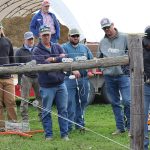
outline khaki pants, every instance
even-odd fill
[[[23,100],[21,101],[20,110],[22,118],[22,119],[24,122],[28,122],[29,118],[28,113],[28,104],[27,100],[28,100],[31,87],[33,87],[35,95],[36,100],[38,100],[39,104],[40,107],[41,105],[41,101],[42,103],[39,91],[39,86],[38,79],[36,78],[31,78],[24,75],[23,75],[21,79],[21,97],[25,99],[26,100]],[[41,110],[42,109],[38,108],[38,113],[40,120],[41,118]]]
[[[16,122],[17,118],[16,106],[15,97],[15,87],[13,82],[13,78],[9,78],[11,79],[0,79],[0,128],[4,128],[5,126],[4,108],[4,106],[5,106],[7,114],[8,121]]]

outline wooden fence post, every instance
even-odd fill
[[[144,96],[143,83],[144,85],[143,76],[143,53],[142,42],[142,38],[140,35],[134,34],[129,34],[128,38],[129,48],[129,59],[130,65],[131,83],[131,116],[131,127],[130,125],[131,131],[131,149],[134,150],[144,150]]]

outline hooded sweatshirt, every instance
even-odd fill
[[[51,46],[51,50],[46,49],[42,43],[40,42],[33,50],[33,59],[35,59],[38,65],[39,64],[49,64],[52,62],[46,62],[45,60],[50,57],[55,57],[56,59],[56,63],[62,62],[62,58],[59,57],[59,55],[64,53],[64,51],[61,47],[60,45],[56,44],[51,42],[50,44]],[[43,87],[47,88],[56,86],[61,84],[65,81],[64,80],[65,75],[63,71],[52,71],[48,72],[41,72],[37,73],[39,74],[38,78],[40,86]]]

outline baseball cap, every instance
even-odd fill
[[[144,31],[145,35],[144,34],[143,41],[142,42],[144,47],[148,45],[150,45],[150,26],[147,26]]]
[[[24,39],[28,40],[29,39],[34,38],[33,33],[29,31],[30,32],[25,32],[24,37]]]
[[[147,26],[144,31],[146,37],[149,38],[150,38],[150,26]]]
[[[39,32],[41,35],[47,34],[51,34],[50,27],[46,26],[47,25],[42,25],[41,27],[40,25]]]
[[[101,28],[103,28],[107,26],[111,26],[112,25],[112,21],[111,20],[107,18],[103,18],[100,22],[101,26]]]
[[[42,5],[43,6],[49,6],[50,4],[49,0],[43,0]]]
[[[68,35],[72,36],[73,35],[80,35],[80,33],[78,29],[74,28],[72,28],[71,30],[70,28]]]

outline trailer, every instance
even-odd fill
[[[104,78],[102,71],[98,68],[95,68],[95,73],[93,77],[89,78],[89,88],[90,86],[89,91],[88,100],[88,104],[97,103],[103,103],[107,104],[110,103],[110,99],[107,92],[105,83]],[[94,57],[95,58],[96,58],[97,52],[97,51],[99,44],[98,42],[87,42],[86,45],[91,51]]]

